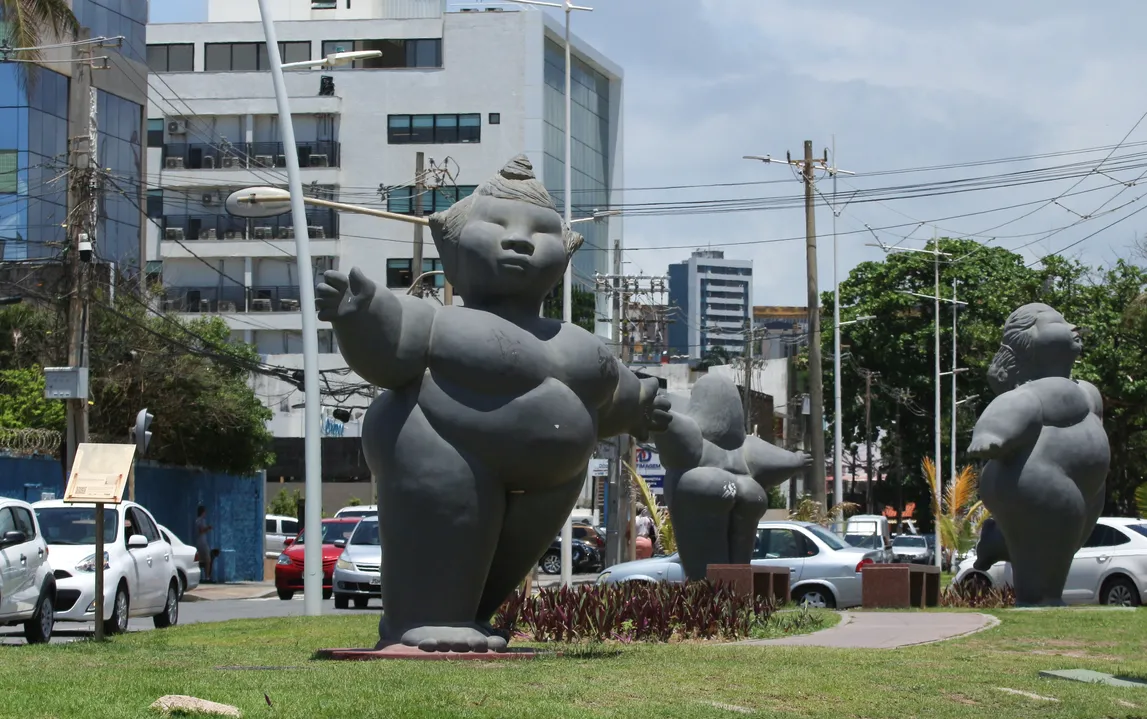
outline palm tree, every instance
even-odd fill
[[[79,24],[67,0],[0,0],[0,21],[3,27],[3,42],[6,48],[29,48],[38,46],[46,42],[67,41],[74,38],[79,29]],[[26,50],[15,55],[17,59],[31,62],[22,64],[21,80],[28,86],[34,83],[36,65],[30,64],[43,59],[39,50]]]
[[[982,502],[976,499],[978,478],[972,467],[966,465],[948,486],[941,497],[936,487],[937,473],[933,461],[926,457],[922,463],[925,477],[931,490],[933,515],[940,531],[941,551],[950,552],[951,559],[964,555],[974,547],[980,528],[989,515]]]

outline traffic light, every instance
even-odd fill
[[[131,431],[131,437],[135,442],[138,456],[144,456],[151,440],[152,434],[148,429],[154,419],[154,415],[150,414],[146,408],[138,413],[135,424]]]

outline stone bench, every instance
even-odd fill
[[[790,585],[791,571],[789,567],[758,566],[747,564],[709,564],[707,568],[706,579],[713,582],[729,585],[738,594],[756,597],[773,598],[778,607],[790,602]]]
[[[869,564],[862,567],[862,607],[866,609],[873,608],[891,608],[895,609],[935,607],[939,605],[940,585],[940,568],[933,565],[905,564]]]

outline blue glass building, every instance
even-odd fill
[[[6,261],[57,257],[66,240],[68,139],[69,133],[71,66],[63,63],[35,67],[35,79],[25,87],[20,81],[21,64],[0,62],[0,257]],[[145,29],[147,20],[147,0],[73,0],[73,11],[92,37],[124,37],[123,48],[101,48],[97,54],[121,53],[122,58],[110,63],[110,69],[92,73],[98,96],[98,165],[107,172],[100,199],[96,243],[97,257],[123,268],[141,267],[142,188],[144,183],[143,128],[147,82]]]

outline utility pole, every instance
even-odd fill
[[[623,554],[621,544],[624,535],[622,517],[625,505],[623,487],[622,449],[623,442],[620,436],[613,439],[615,460],[610,467],[609,490],[609,509],[607,525],[607,553],[606,566],[621,563]],[[613,275],[612,280],[613,302],[613,315],[611,319],[611,337],[616,355],[620,357],[621,350],[620,337],[621,313],[623,302],[620,283],[622,266],[620,240],[615,240],[613,248]]]
[[[753,352],[754,338],[751,320],[747,320],[748,328],[746,335],[746,346],[744,362],[745,369],[744,388],[744,416],[746,433],[752,433],[751,419],[752,387]]]
[[[866,511],[871,514],[873,510],[873,470],[871,436],[871,383],[874,372],[866,369],[864,373],[866,390],[865,395],[865,436],[866,458],[866,472],[867,476],[866,487]]]
[[[414,296],[423,297],[423,283],[421,277],[423,273],[423,223],[414,223],[414,232],[413,254],[411,271],[412,279],[416,286],[411,289]],[[423,196],[425,192],[424,167],[425,158],[424,152],[418,151],[416,155],[415,180],[414,195],[412,199],[412,210],[415,217],[421,218],[423,214]]]
[[[68,307],[68,366],[86,374],[88,362],[88,264],[92,258],[98,210],[97,198],[98,178],[96,163],[97,151],[97,91],[92,85],[92,68],[89,48],[78,47],[73,50],[75,63],[70,90],[70,97],[69,198],[70,213],[68,221],[69,247],[67,265],[70,289]],[[78,446],[88,440],[88,402],[85,392],[83,397],[66,400],[67,450],[64,472],[70,472]],[[96,621],[97,630],[102,636],[102,622]]]

